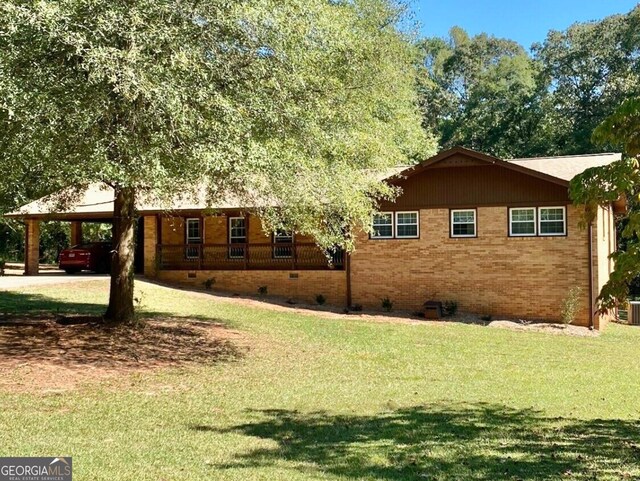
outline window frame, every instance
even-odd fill
[[[203,244],[203,227],[202,218],[185,218],[185,238],[186,244]],[[190,237],[189,232],[189,225],[194,221],[197,223],[198,227],[199,237]],[[197,240],[197,242],[189,242],[192,240]]]
[[[288,235],[283,235],[281,230],[280,234],[278,231],[272,233],[272,243],[273,247],[272,251],[272,255],[274,259],[289,259],[293,258],[293,251],[295,248],[294,232],[292,232]],[[285,243],[282,243],[286,245],[278,245],[279,243],[276,239],[280,237],[281,238],[289,238],[291,242]],[[283,251],[280,252],[288,250],[289,254],[285,255],[279,254],[279,249]]]
[[[420,236],[420,215],[419,211],[395,211],[393,219],[394,227],[393,229],[396,239],[418,239]],[[399,227],[398,218],[399,214],[416,214],[416,220],[415,224],[401,224],[406,225],[416,226],[416,235],[398,235],[398,225]]]
[[[477,208],[464,208],[462,209],[450,209],[450,213],[449,217],[450,223],[450,227],[449,232],[450,238],[456,238],[454,239],[463,238],[478,238],[478,229]],[[466,235],[454,234],[454,225],[457,225],[454,222],[454,213],[458,212],[474,212],[474,223],[473,221],[474,229],[474,234],[472,235],[464,234]],[[459,225],[460,223],[456,223]]]
[[[395,238],[395,215],[394,211],[382,211],[372,216],[372,231],[369,237],[373,240],[387,240]],[[374,220],[376,215],[389,215],[391,218],[391,224],[376,224],[382,226],[382,225],[386,226],[391,225],[391,236],[378,236],[374,235],[375,233],[375,227]]]
[[[190,260],[191,259],[198,259],[200,255],[200,248],[192,247],[188,247],[194,245],[198,245],[202,246],[204,242],[204,238],[203,223],[202,219],[198,217],[192,217],[188,218],[185,218],[184,224],[185,228],[185,258]],[[189,232],[190,224],[195,221],[198,226],[199,237],[190,237]]]
[[[508,233],[509,237],[534,237],[538,236],[538,207],[508,207]],[[533,218],[534,227],[534,233],[514,233],[512,228],[513,224],[512,212],[515,210],[532,210],[534,214],[534,220]],[[530,221],[516,221],[519,223],[532,222]]]
[[[537,208],[538,222],[537,228],[538,230],[538,236],[543,237],[566,237],[568,229],[567,214],[567,210],[566,206],[540,206]],[[561,209],[563,213],[563,220],[562,218],[563,226],[563,233],[542,233],[541,227],[543,222],[542,220],[541,211],[543,209]],[[545,222],[558,222],[556,221],[544,221]]]
[[[247,218],[243,216],[229,216],[227,225],[228,227],[228,242],[229,246],[228,253],[230,259],[244,259],[246,256],[246,251],[245,246],[247,243],[247,229],[248,227]],[[236,236],[232,236],[232,220],[242,220],[244,224],[244,242],[238,244],[242,247],[233,247],[232,238],[240,239],[241,237]],[[234,250],[242,251],[242,255],[235,255]]]

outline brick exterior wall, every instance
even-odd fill
[[[256,295],[260,286],[266,286],[270,295],[280,296],[300,302],[315,303],[315,295],[322,294],[326,298],[328,304],[341,306],[346,304],[346,271],[329,270],[317,271],[244,270],[234,270],[232,271],[194,271],[190,274],[196,277],[189,277],[189,271],[160,271],[157,276],[159,280],[189,285],[202,288],[205,281],[210,278],[216,279],[213,289],[231,293]]]
[[[567,205],[567,235],[559,237],[508,237],[508,210],[506,206],[477,208],[477,238],[450,238],[450,210],[438,208],[420,210],[420,238],[403,240],[371,240],[363,232],[357,237],[355,252],[351,256],[351,277],[352,303],[380,310],[382,297],[390,297],[395,309],[420,310],[426,300],[455,300],[461,311],[532,320],[559,321],[562,303],[571,287],[582,287],[581,305],[576,324],[589,325],[589,282],[588,233],[581,225],[582,209]],[[145,222],[145,274],[162,280],[201,287],[206,279],[215,278],[215,289],[241,294],[256,294],[259,286],[267,286],[269,294],[312,303],[317,294],[324,294],[329,304],[346,305],[347,287],[347,271],[241,271],[194,271],[191,278],[188,271],[155,271],[155,217],[146,217]],[[607,255],[615,248],[615,230],[612,209],[600,208],[593,226],[593,288],[596,295],[607,280],[613,266]],[[205,243],[226,243],[226,215],[205,217]],[[184,244],[184,221],[178,217],[164,217],[162,231],[163,243]],[[259,219],[251,217],[248,240],[253,243],[270,242],[270,238],[263,232]],[[602,328],[610,318],[604,316],[594,318],[595,328]]]
[[[418,310],[426,300],[455,300],[460,310],[516,318],[558,321],[561,303],[572,286],[583,287],[581,307],[576,324],[589,324],[588,263],[588,233],[579,227],[580,211],[572,206],[567,206],[568,235],[561,237],[508,237],[508,207],[481,207],[477,209],[477,238],[449,238],[449,209],[424,209],[420,211],[420,238],[409,240],[371,240],[365,234],[360,235],[351,262],[353,302],[372,308],[380,308],[380,298],[389,297],[399,309]]]
[[[224,244],[228,243],[228,217],[242,216],[238,213],[232,214],[207,215],[202,217],[203,221],[204,239],[204,244]],[[187,216],[166,215],[162,217],[162,244],[175,245],[183,245],[186,241],[185,219],[191,216]],[[264,231],[261,220],[258,217],[250,215],[248,229],[248,243],[255,244],[268,244],[272,242],[271,236]],[[314,242],[313,238],[306,236],[297,236],[297,242]]]
[[[40,241],[40,221],[31,219],[25,221],[26,226],[25,235],[25,275],[36,275],[39,273]]]
[[[157,272],[157,263],[156,259],[157,255],[156,247],[157,243],[157,227],[158,221],[156,216],[144,216],[144,250],[143,254],[144,260],[144,275],[151,278],[156,276]]]
[[[231,293],[256,295],[260,286],[267,286],[269,295],[281,296],[300,302],[315,303],[315,297],[320,293],[327,299],[327,303],[342,306],[346,305],[346,270],[322,270],[318,271],[306,270],[299,271],[277,270],[181,271],[157,271],[156,254],[157,231],[156,226],[156,216],[145,216],[144,221],[144,272],[146,277],[155,277],[163,281],[189,285],[201,288],[207,279],[215,278],[214,289]],[[205,244],[223,244],[228,242],[228,220],[226,215],[203,216]],[[171,215],[162,216],[162,244],[181,245],[185,243],[185,218]],[[271,237],[264,232],[259,217],[249,216],[248,242],[254,244],[271,244]],[[301,236],[296,239],[300,242],[313,242],[310,238]]]
[[[82,243],[83,239],[82,228],[82,222],[76,221],[72,221],[70,224],[70,246],[74,246]]]

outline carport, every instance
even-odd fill
[[[70,222],[70,241],[72,246],[83,242],[82,233],[82,223],[113,223],[113,189],[103,188],[96,184],[89,187],[82,193],[64,204],[59,196],[50,196],[37,200],[22,207],[16,211],[5,215],[5,217],[16,219],[25,224],[25,275],[35,275],[39,274],[40,242],[40,230],[41,222],[50,221],[61,221]],[[140,249],[140,257],[142,254],[142,249]],[[135,256],[138,257],[138,249]]]

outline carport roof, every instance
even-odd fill
[[[5,217],[14,218],[39,218],[49,220],[109,220],[113,217],[114,201],[114,191],[112,187],[99,183],[95,183],[90,185],[82,192],[67,206],[62,206],[57,195],[49,195],[25,205],[13,212],[6,214]],[[169,207],[161,203],[145,200],[138,201],[137,206],[138,212],[149,214],[170,211],[201,211],[208,208],[215,209],[242,209],[240,202],[234,202],[231,198],[213,206],[208,206],[204,200],[204,194],[200,200],[177,196]]]

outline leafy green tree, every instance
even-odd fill
[[[377,197],[391,197],[394,191],[377,181],[373,172],[410,161],[434,147],[421,128],[415,88],[415,50],[398,28],[403,6],[390,0],[207,1],[137,0],[128,2],[74,0],[46,1],[0,0],[0,134],[5,150],[0,153],[0,176],[17,166],[17,172],[32,171],[46,184],[82,187],[92,182],[104,182],[115,189],[113,268],[107,322],[129,322],[133,317],[133,250],[136,201],[149,197],[167,202],[179,193],[194,196],[203,191],[211,204],[230,195],[246,205],[259,205],[269,228],[285,226],[313,236],[323,245],[345,242],[344,234],[350,227],[367,224]]]
[[[588,205],[587,213],[592,215],[595,206],[612,202],[623,196],[627,199],[628,209],[624,219],[622,232],[625,248],[617,250],[613,255],[615,265],[614,270],[599,295],[598,299],[602,309],[611,309],[625,302],[629,292],[629,286],[640,274],[640,97],[625,102],[594,131],[593,140],[596,144],[620,146],[626,154],[623,160],[604,167],[590,169],[572,180],[570,189],[571,197],[575,203]]]
[[[537,66],[522,47],[513,41],[482,34],[471,37],[461,28],[454,26],[448,39],[430,38],[421,42],[424,72],[421,87],[425,126],[439,131],[441,145],[445,148],[460,145],[503,157],[512,157],[535,151],[535,133],[540,115]]]
[[[627,14],[610,16],[598,22],[578,23],[563,31],[551,31],[544,42],[533,46],[531,55],[515,42],[482,34],[472,37],[459,27],[453,27],[448,38],[429,38],[419,42],[423,53],[423,73],[420,84],[421,98],[424,109],[424,124],[438,133],[442,147],[461,145],[507,158],[546,155],[584,154],[609,150],[612,146],[595,144],[590,137],[593,129],[624,101],[640,94],[640,6]]]
[[[544,116],[539,125],[547,138],[548,154],[581,154],[608,150],[610,145],[593,143],[591,135],[595,128],[624,101],[640,94],[640,5],[625,15],[614,15],[597,22],[577,23],[563,31],[550,31],[544,43],[534,45],[533,52],[542,72],[541,84],[548,86],[547,95],[542,99]]]

